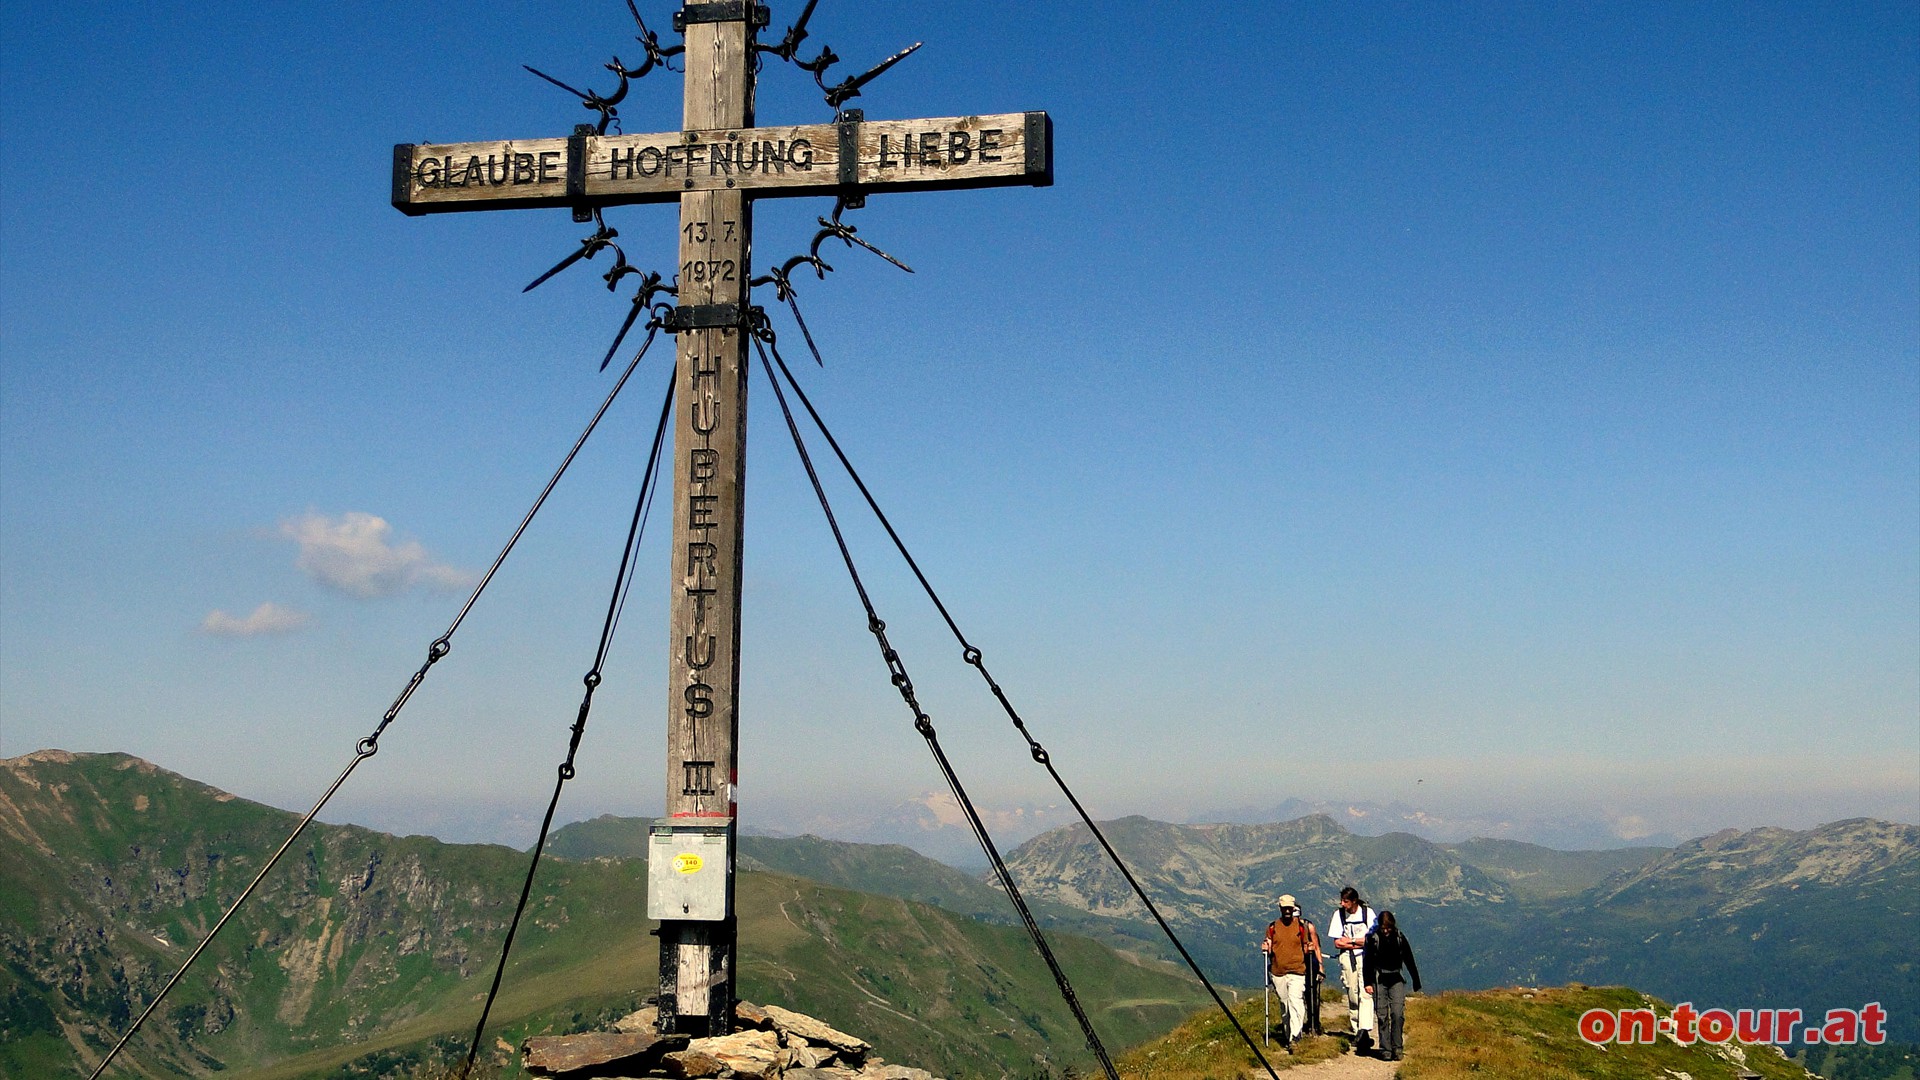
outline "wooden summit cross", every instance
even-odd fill
[[[649,916],[660,924],[660,1031],[703,1036],[729,1032],[737,971],[734,908],[735,802],[742,514],[752,202],[758,198],[833,195],[854,201],[873,191],[1051,184],[1051,120],[1042,112],[871,122],[847,109],[832,124],[754,128],[756,30],[768,21],[765,7],[751,2],[685,2],[675,21],[685,36],[684,125],[680,132],[606,136],[584,127],[570,137],[394,147],[393,205],[408,214],[564,206],[582,220],[595,207],[678,200],[681,208],[675,331],[677,335],[673,529],[670,607],[666,820],[649,837]]]

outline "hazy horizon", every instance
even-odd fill
[[[1098,822],[1136,815],[1175,824],[1260,824],[1293,820],[1311,813],[1326,813],[1350,831],[1364,836],[1406,831],[1441,844],[1475,838],[1509,839],[1559,850],[1591,850],[1641,846],[1670,847],[1726,829],[1786,828],[1797,832],[1854,818],[1872,818],[1915,826],[1918,815],[1901,812],[1897,793],[1875,810],[1868,802],[1798,802],[1791,808],[1749,811],[1718,799],[1711,814],[1666,819],[1663,828],[1641,813],[1624,813],[1591,803],[1456,807],[1442,812],[1435,807],[1294,795],[1268,806],[1223,807],[1192,813],[1140,807],[1090,808]],[[915,792],[869,816],[849,815],[843,805],[787,802],[742,808],[741,825],[746,834],[781,836],[815,835],[827,839],[863,843],[899,843],[948,864],[976,870],[987,865],[947,792]],[[525,851],[535,839],[546,793],[537,800],[385,800],[357,797],[349,787],[320,816],[327,823],[356,825],[398,835],[426,835],[450,843],[495,843]],[[1003,852],[1045,831],[1080,821],[1064,798],[1011,804],[977,803]],[[649,809],[583,806],[578,799],[563,799],[553,829],[601,817],[646,818],[659,814],[659,804]],[[302,814],[319,792],[302,801],[291,791],[275,796],[236,790],[234,795]],[[151,763],[174,772],[164,761]]]

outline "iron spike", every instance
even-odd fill
[[[808,35],[807,24],[819,0],[808,0],[796,22],[790,26],[779,49],[789,60]]]
[[[575,251],[523,288],[523,293],[529,292],[586,256],[589,249],[584,246],[579,250]]]
[[[594,219],[598,226],[596,233],[582,240],[580,249],[566,257],[523,289],[523,293],[530,291],[581,259],[592,259],[601,250],[608,247],[618,247],[611,242],[619,235],[617,231],[606,226],[597,208],[594,212]]]
[[[605,371],[624,338],[636,321],[643,308],[639,295],[637,295],[630,311],[600,366],[600,371]]]
[[[819,367],[824,368],[824,361],[799,310],[796,297],[789,287],[786,291],[786,299],[807,344]]]
[[[849,234],[843,238],[866,249],[906,272],[914,273],[913,269],[876,246],[856,236]]]
[[[859,95],[860,89],[899,62],[920,48],[924,42],[917,42],[900,52],[884,60],[864,74],[851,78],[835,87],[829,94],[828,102],[830,106],[836,108],[845,101]]]
[[[544,80],[558,87],[571,93],[585,101],[591,102],[592,98],[587,94],[528,65],[523,65],[524,69]]]
[[[819,244],[829,236],[840,238],[850,246],[856,244],[881,257],[906,272],[913,273],[913,269],[876,246],[855,235],[857,231],[855,227],[837,220],[845,206],[836,206],[835,217],[832,221],[825,218],[817,218],[823,230],[816,238],[814,248],[816,252]]]
[[[817,5],[818,0],[808,0],[801,14],[789,33],[796,36],[796,42],[807,35],[806,26]]]

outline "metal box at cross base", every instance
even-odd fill
[[[648,890],[648,918],[656,920],[698,921],[723,921],[730,916],[727,883],[729,826],[653,825],[649,831]]]

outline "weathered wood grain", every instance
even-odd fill
[[[670,572],[666,816],[671,821],[727,827],[724,918],[719,922],[661,921],[661,1016],[662,1028],[717,1035],[730,1031],[735,963],[733,798],[737,741],[747,369],[743,321],[733,325],[684,330],[677,335],[671,568]],[[676,193],[681,209],[677,302],[682,308],[747,307],[752,209],[740,189],[702,188]],[[752,71],[749,28],[745,22],[690,23],[686,29],[684,124],[688,130],[737,129],[752,125]]]

